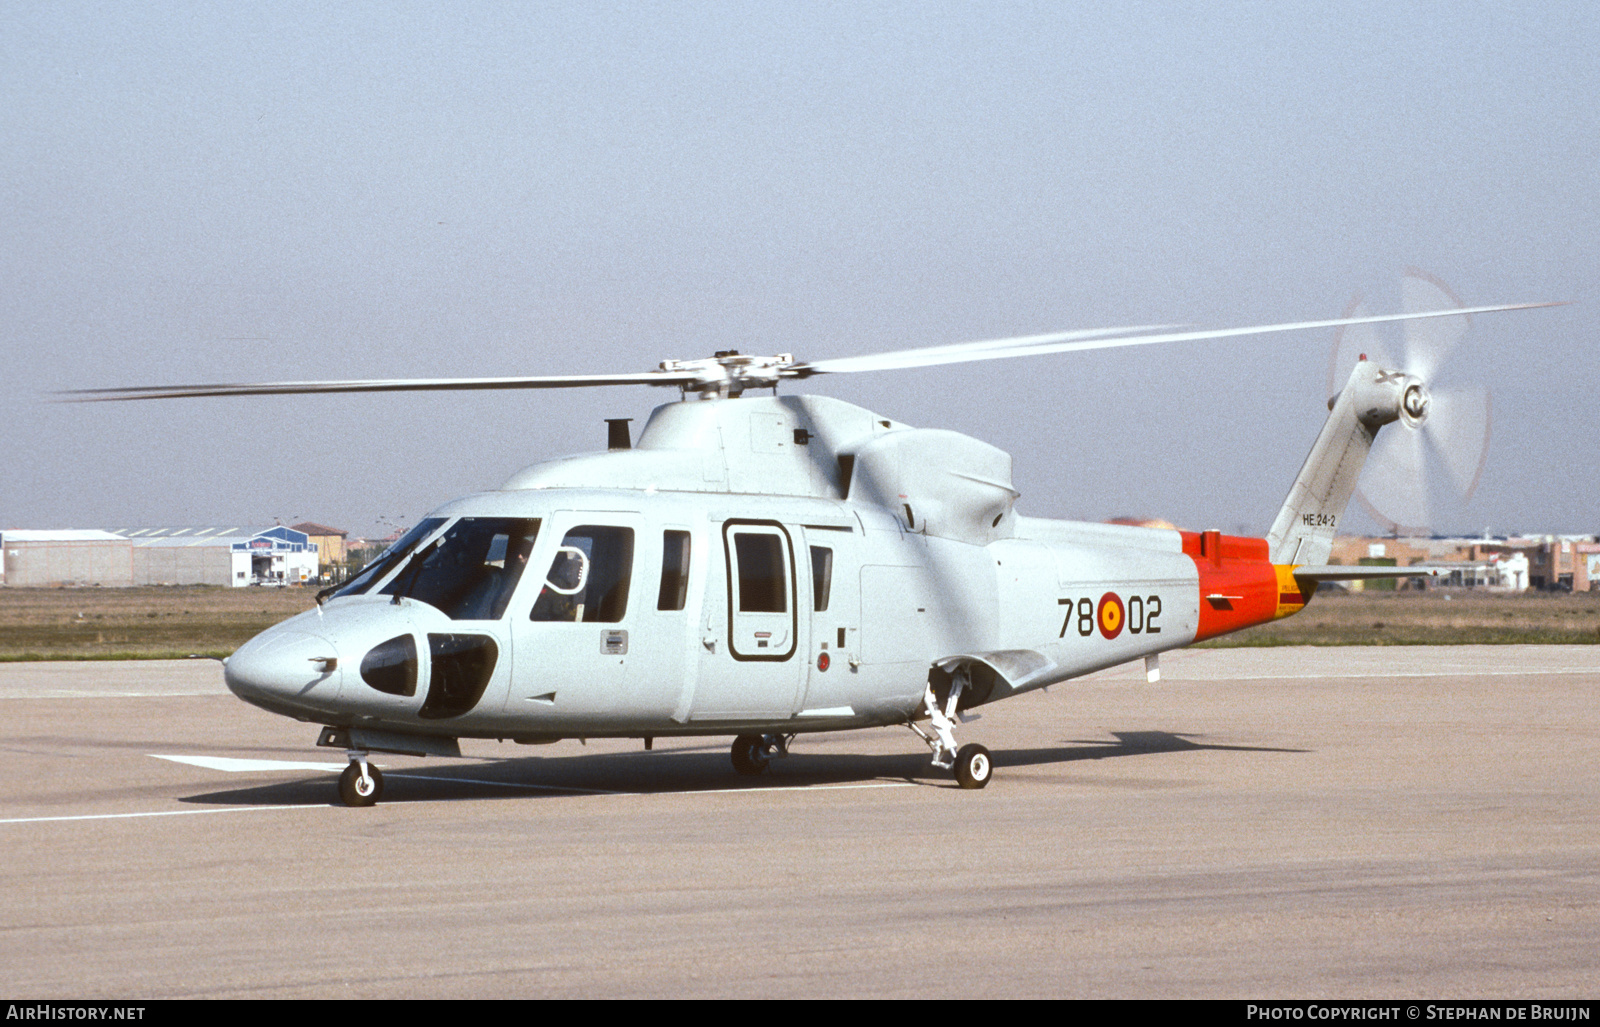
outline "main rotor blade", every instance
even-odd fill
[[[568,388],[640,384],[670,386],[692,384],[697,376],[678,372],[651,371],[624,374],[482,378],[376,380],[247,383],[68,390],[57,394],[75,402],[89,402],[197,397],[371,392],[483,390]]]
[[[781,378],[804,378],[819,374],[890,370],[1096,349],[1221,338],[1286,331],[1553,306],[1557,303],[1533,303],[1381,316],[1312,321],[1234,329],[1125,335],[1167,326],[1148,326],[1083,330],[939,346],[819,361],[787,363],[773,358],[741,358],[672,362],[672,369],[620,374],[483,378],[271,382],[69,390],[57,393],[70,401],[84,402],[201,397],[332,393],[572,388],[623,385],[673,386],[700,391],[720,388],[729,392],[746,388],[775,386]]]
[[[887,370],[993,358],[984,354],[1005,350],[1007,355],[1014,355],[1011,351],[1030,351],[1035,347],[1048,344],[1117,336],[1181,327],[1177,325],[1144,325],[1118,328],[1088,329],[932,346],[837,358],[802,363],[802,377],[820,373],[851,373],[878,370]]]
[[[959,344],[942,353],[917,350],[826,360],[797,364],[793,376],[802,378],[817,374],[896,369],[1081,351],[1233,337],[1291,331],[1506,311],[1562,305],[1554,302],[1543,302],[1288,323],[1253,327],[1055,341],[971,349]]]

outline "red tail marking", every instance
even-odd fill
[[[1219,532],[1210,531],[1203,533],[1181,532],[1183,551],[1193,559],[1199,574],[1199,619],[1196,641],[1213,637],[1275,619],[1280,594],[1276,572],[1270,560],[1267,542],[1263,539],[1223,535]],[[1227,603],[1212,603],[1205,599],[1213,594],[1230,597]]]

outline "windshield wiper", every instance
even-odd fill
[[[405,567],[395,579],[395,591],[390,605],[399,605],[401,598],[407,596],[412,585],[420,572],[422,564],[439,544],[438,540],[413,555]]]

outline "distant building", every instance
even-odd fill
[[[1529,559],[1522,553],[1500,554],[1495,553],[1480,561],[1428,562],[1410,565],[1435,572],[1436,577],[1425,579],[1428,587],[1481,588],[1490,591],[1520,592],[1529,589]]]
[[[1586,542],[1580,542],[1576,544],[1576,550],[1583,565],[1583,577],[1587,583],[1586,590],[1591,591],[1600,591],[1600,541],[1591,540]],[[1575,581],[1574,589],[1578,588]]]
[[[304,522],[290,526],[293,530],[304,533],[317,548],[319,565],[322,573],[327,575],[332,567],[345,564],[347,560],[347,531],[312,522]]]
[[[1545,536],[1541,537],[1496,539],[1447,538],[1384,538],[1342,537],[1335,540],[1330,563],[1347,565],[1364,563],[1412,567],[1439,572],[1437,577],[1428,579],[1425,587],[1478,587],[1504,591],[1541,590],[1584,591],[1600,589],[1600,543],[1591,536]],[[1386,587],[1380,583],[1366,582],[1365,588]],[[1400,588],[1420,579],[1401,579]]]
[[[1546,591],[1590,591],[1600,587],[1600,544],[1591,536],[1565,536],[1547,535],[1497,540],[1472,540],[1472,552],[1483,557],[1498,555],[1503,560],[1519,556],[1527,561],[1527,588]]]
[[[43,586],[69,584],[97,584],[109,586],[128,586],[134,584],[130,542],[125,537],[104,531],[76,529],[34,530],[0,530],[0,585],[21,586]]]
[[[1530,582],[1533,588],[1564,591],[1588,591],[1600,589],[1600,543],[1589,536],[1544,536],[1538,538],[1514,540],[1522,545],[1530,560]]]
[[[69,530],[0,530],[0,584],[13,587],[44,587],[76,585],[126,586],[156,584],[204,584],[234,586],[304,584],[317,578],[317,550],[306,534],[280,525],[262,528],[216,527],[132,528],[97,531]]]
[[[1438,558],[1445,552],[1429,544],[1434,540],[1407,538],[1377,538],[1342,536],[1334,540],[1329,559],[1331,565],[1357,565],[1367,561],[1380,562],[1384,565],[1406,566]],[[1447,551],[1453,553],[1456,547],[1451,546]]]
[[[317,550],[306,534],[281,525],[257,528],[215,527],[141,528],[109,529],[128,538],[134,547],[135,584],[207,584],[236,586],[304,584],[317,578]]]

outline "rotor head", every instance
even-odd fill
[[[1409,427],[1420,427],[1427,417],[1432,397],[1425,384],[1419,379],[1408,377],[1402,392],[1400,406],[1401,420]]]

